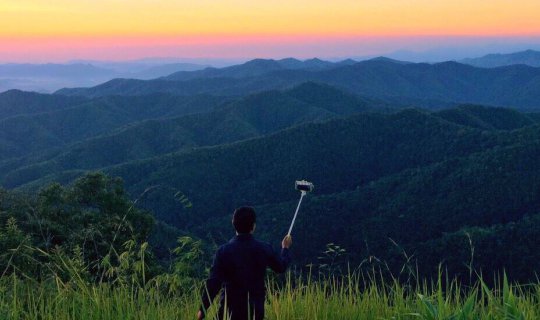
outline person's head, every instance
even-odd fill
[[[245,206],[238,208],[234,211],[232,223],[237,233],[242,234],[252,233],[255,228],[256,218],[256,214],[254,208]]]

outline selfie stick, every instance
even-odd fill
[[[301,196],[296,209],[294,216],[289,229],[287,235],[290,236],[296,219],[298,213],[300,208],[303,197],[305,196],[307,192],[305,191],[301,191]]]
[[[314,188],[313,183],[303,180],[299,181],[295,181],[295,189],[301,191],[301,196],[298,203],[294,216],[287,234],[287,236],[290,236],[301,205],[304,196],[309,192],[313,191]]]

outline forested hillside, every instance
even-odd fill
[[[26,92],[18,90],[11,90],[0,93],[0,119],[4,119],[15,116],[35,114],[55,111],[71,107],[74,105],[87,101],[87,98],[75,97],[69,97],[57,95],[49,95],[30,92]]]
[[[143,120],[170,117],[199,112],[209,111],[223,103],[227,99],[204,95],[188,97],[181,97],[164,94],[133,97],[107,97],[81,103],[68,97],[30,94],[25,93],[20,98],[21,102],[13,101],[9,94],[5,100],[0,97],[0,103],[17,109],[20,114],[0,119],[0,160],[16,157],[31,155],[67,146],[75,142],[94,137],[112,131],[125,125]],[[35,104],[44,110],[26,111],[22,108],[18,108],[17,104],[24,105],[29,110]],[[9,108],[5,106],[4,110],[9,113]]]
[[[307,198],[294,232],[297,266],[313,263],[337,244],[344,251],[335,259],[336,266],[359,265],[368,260],[398,273],[405,265],[423,275],[435,275],[441,262],[453,276],[470,276],[471,270],[491,273],[505,269],[514,280],[532,280],[536,269],[538,224],[540,116],[532,111],[540,100],[536,96],[537,69],[523,66],[481,69],[456,63],[414,64],[378,58],[360,63],[288,60],[258,60],[227,68],[184,72],[151,81],[118,80],[90,89],[64,90],[52,96],[12,91],[0,95],[0,186],[30,194],[26,202],[42,207],[30,196],[55,181],[67,185],[66,190],[54,185],[38,194],[57,197],[55,208],[75,206],[70,185],[91,171],[101,171],[112,177],[120,177],[129,197],[158,221],[151,235],[153,253],[162,264],[177,236],[188,235],[201,239],[206,244],[221,244],[231,236],[230,216],[235,207],[252,204],[259,212],[258,234],[265,240],[278,241],[286,229],[298,196],[292,185],[297,178],[313,181],[317,190]],[[491,107],[477,103],[489,103],[519,108]],[[102,183],[109,178],[96,174]]]
[[[348,250],[350,257],[359,262],[372,255],[389,263],[398,271],[405,262],[404,253],[414,256],[422,273],[436,274],[439,261],[443,263],[455,274],[468,275],[467,263],[471,261],[471,245],[476,246],[475,267],[489,273],[505,268],[514,278],[524,280],[532,278],[538,267],[537,239],[540,235],[536,222],[540,209],[538,200],[540,169],[537,159],[540,151],[539,140],[531,142],[524,140],[508,147],[497,147],[489,151],[444,161],[430,166],[405,171],[362,186],[358,190],[313,198],[306,204],[305,215],[299,218],[297,236],[305,241],[302,245],[307,251],[333,241]],[[286,220],[294,204],[288,203],[277,206],[268,206],[261,209],[265,216],[265,224],[260,228],[270,227],[272,231],[286,228]],[[490,243],[485,238],[496,239],[500,233],[501,239]],[[313,252],[302,252],[308,257],[317,253]],[[316,232],[317,238],[308,237]],[[503,244],[503,236],[509,238]]]
[[[538,122],[539,119],[533,114],[525,114],[506,108],[493,108],[476,105],[464,105],[458,107],[437,112],[436,115],[448,121],[469,127],[485,130],[509,130],[521,128],[527,126],[533,125]]]
[[[149,97],[110,97],[109,109],[102,106],[102,99],[71,109],[73,127],[59,126],[59,122],[66,121],[66,112],[40,115],[57,121],[46,128],[43,120],[31,118],[36,127],[29,126],[27,118],[17,121],[10,121],[4,133],[7,141],[10,135],[21,137],[20,141],[13,141],[25,158],[5,161],[1,168],[0,180],[5,186],[14,187],[46,175],[66,170],[81,169],[96,169],[137,159],[149,158],[172,152],[198,147],[223,144],[263,135],[303,123],[325,120],[334,117],[369,111],[384,111],[389,108],[382,102],[372,99],[360,98],[326,85],[306,83],[285,91],[272,91],[251,95],[219,106],[223,99],[209,96],[199,96],[186,98],[156,95]],[[60,146],[59,151],[34,156],[38,151]],[[156,105],[150,110],[145,110],[145,103],[152,97],[156,99]],[[17,151],[5,152],[6,157],[18,156]],[[45,134],[53,141],[38,141]],[[176,118],[179,113],[199,112]],[[126,122],[131,125],[115,129]],[[90,118],[90,114],[98,114],[95,119]],[[3,147],[8,148],[7,142]]]
[[[256,205],[260,211],[260,230],[264,238],[276,240],[286,228],[297,196],[290,183],[296,179],[309,178],[317,185],[316,193],[307,200],[294,237],[303,251],[295,256],[300,263],[310,263],[330,241],[347,250],[347,261],[358,263],[373,255],[396,270],[404,265],[404,252],[413,256],[423,266],[418,270],[425,274],[438,272],[434,257],[443,259],[455,274],[468,274],[463,264],[471,249],[467,234],[488,252],[498,252],[499,265],[479,257],[475,263],[477,268],[491,272],[507,266],[502,258],[512,256],[515,246],[492,247],[485,239],[491,234],[500,233],[508,238],[509,222],[535,235],[535,227],[527,224],[540,210],[536,196],[540,190],[540,169],[536,160],[539,155],[540,127],[527,115],[504,109],[495,109],[491,114],[488,107],[464,106],[456,109],[432,114],[417,110],[407,110],[389,114],[365,113],[345,118],[307,124],[255,139],[219,146],[194,149],[102,169],[109,174],[122,177],[133,197],[141,196],[139,204],[154,211],[156,218],[205,238],[210,233],[216,242],[225,241],[230,235],[229,219],[233,208],[245,204]],[[534,244],[520,237],[514,244],[521,247],[525,262],[536,258]],[[32,183],[33,187],[57,180],[68,182],[80,173],[67,171]],[[524,273],[526,265],[516,262],[507,271],[515,278],[524,280],[532,277],[533,273]],[[501,114],[507,114],[509,122],[503,126],[500,122]],[[472,115],[476,120],[472,126],[464,126]],[[516,130],[495,129],[500,126]],[[450,253],[448,261],[442,258]]]

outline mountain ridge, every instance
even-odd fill
[[[9,164],[13,172],[7,175],[19,174],[23,171],[35,171],[36,166],[42,171],[49,172],[59,169],[92,169],[125,161],[177,151],[182,148],[189,148],[226,143],[260,136],[302,123],[325,120],[334,117],[375,110],[383,111],[384,104],[374,101],[351,95],[331,87],[314,83],[305,83],[286,91],[270,91],[248,96],[208,112],[183,116],[176,118],[155,119],[133,124],[106,135],[79,142],[75,145],[66,147],[63,152],[46,161],[48,166],[41,161],[33,164],[26,164],[22,161],[22,167],[16,170]],[[315,90],[317,95],[311,95]]]
[[[531,49],[523,51],[506,54],[489,54],[481,57],[475,58],[471,58],[460,60],[460,62],[468,64],[479,67],[490,68],[512,65],[520,64],[535,67],[540,67],[540,51],[536,51]]]
[[[219,95],[230,96],[244,95],[269,90],[282,90],[303,82],[312,81],[328,84],[357,95],[382,99],[396,99],[421,101],[427,99],[444,101],[457,104],[469,103],[498,106],[511,106],[524,110],[540,110],[540,69],[526,66],[508,66],[489,69],[475,67],[455,62],[446,62],[434,64],[418,63],[403,64],[378,60],[369,60],[347,65],[342,65],[320,70],[294,69],[270,69],[261,74],[259,69],[250,74],[245,68],[246,64],[219,70],[219,76],[199,77],[178,81],[160,79],[148,81],[126,80],[117,79],[92,88],[82,89],[62,89],[55,94],[78,95],[92,97],[114,94],[119,92],[128,95],[146,94],[152,92],[168,92],[176,94],[198,94],[212,92]],[[236,73],[235,68],[242,68],[242,78],[235,78]],[[233,70],[233,74],[227,74],[228,70]],[[277,61],[269,63],[275,65]]]

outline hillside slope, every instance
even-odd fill
[[[285,181],[308,177],[319,185],[318,192],[324,194],[353,189],[383,176],[407,169],[440,161],[450,157],[462,156],[491,147],[497,143],[493,135],[456,125],[418,111],[408,110],[393,115],[365,114],[318,124],[309,124],[261,138],[232,144],[200,149],[117,166],[106,170],[112,174],[122,176],[134,195],[153,185],[166,186],[183,192],[192,200],[199,219],[220,212],[226,212],[243,203],[263,204],[283,201],[294,197],[295,193]],[[160,200],[159,206],[174,206],[165,210],[157,209],[157,214],[165,220],[174,219],[175,204]],[[269,192],[261,192],[266,188],[270,188]]]
[[[354,96],[328,86],[314,83],[306,83],[287,91],[271,91],[249,96],[207,113],[201,113],[181,117],[152,120],[133,124],[105,135],[85,140],[63,148],[60,152],[51,156],[31,157],[18,160],[18,167],[13,163],[0,164],[0,180],[3,185],[13,187],[52,173],[76,169],[94,169],[139,159],[148,158],[188,148],[222,144],[259,136],[274,132],[303,123],[325,120],[333,117],[374,110],[383,110],[384,105],[379,102]],[[152,112],[157,115],[161,109],[152,108]],[[132,102],[130,108],[139,111]],[[142,116],[142,111],[136,114]]]
[[[531,267],[539,258],[535,244],[540,206],[538,199],[540,192],[540,128],[529,115],[516,113],[511,110],[469,106],[433,113],[413,109],[390,113],[362,113],[346,117],[300,124],[277,132],[286,119],[289,125],[319,109],[297,99],[303,91],[299,88],[284,92],[273,92],[252,96],[213,112],[170,120],[183,122],[181,128],[190,128],[196,133],[179,132],[179,136],[187,139],[185,144],[216,141],[220,145],[192,148],[102,168],[109,174],[122,177],[133,198],[138,199],[138,204],[154,211],[156,217],[182,230],[220,243],[230,237],[230,213],[240,205],[257,205],[259,213],[258,225],[262,238],[273,239],[285,231],[299,195],[291,185],[295,179],[309,179],[315,183],[317,189],[306,201],[294,232],[296,246],[303,248],[294,259],[300,264],[316,258],[330,241],[346,248],[351,263],[358,264],[366,259],[376,261],[398,273],[405,263],[404,253],[415,258],[408,265],[422,274],[435,274],[440,259],[453,274],[467,275],[464,265],[471,249],[468,236],[489,254],[490,259],[480,252],[475,264],[487,272],[498,270],[504,266],[514,279],[531,279]],[[52,181],[69,182],[85,171],[78,168],[60,168],[55,174],[31,176],[43,169],[38,166],[10,174],[5,180],[24,189],[36,188]],[[258,108],[249,105],[249,100],[275,102],[272,114],[277,115],[280,106],[284,108],[283,119],[262,122],[270,105]],[[261,136],[226,144],[218,132],[241,133],[258,132]],[[512,246],[499,246],[489,241],[498,237],[512,242]],[[510,264],[500,259],[512,258],[517,249],[524,261],[518,257]],[[234,130],[222,119],[231,116]],[[165,125],[157,125],[152,128],[169,131]],[[530,239],[517,234],[517,229],[528,235]],[[346,110],[336,105],[332,105],[333,110]],[[333,114],[328,109],[318,115]],[[66,157],[64,165],[72,160]]]
[[[470,259],[470,246],[467,231],[489,251],[477,251],[478,267],[487,273],[504,268],[515,278],[528,279],[534,276],[534,269],[526,265],[532,256],[538,258],[538,253],[531,241],[540,235],[540,231],[525,220],[540,213],[540,203],[537,196],[540,191],[540,164],[537,160],[540,155],[540,129],[535,128],[535,141],[515,139],[515,144],[448,160],[421,168],[408,170],[378,180],[352,191],[323,196],[316,194],[306,201],[295,232],[298,245],[303,248],[301,257],[316,256],[328,242],[334,242],[347,249],[351,259],[358,263],[369,256],[374,256],[389,263],[396,271],[404,265],[403,250],[415,258],[422,273],[436,274],[438,263],[442,262],[452,269],[452,274],[467,274],[466,264]],[[294,207],[294,201],[285,204],[264,206],[260,208],[261,216],[259,223],[260,230],[268,230],[267,236],[286,229],[288,220]],[[512,228],[518,226],[535,235],[529,239],[524,235],[515,234],[511,245],[491,244],[484,243],[487,236],[494,240],[494,233],[510,233]],[[511,257],[515,249],[524,250],[514,256],[515,261],[489,260],[496,255]],[[211,226],[219,230],[224,220],[216,220]],[[315,232],[318,237],[311,237]],[[520,274],[523,269],[528,272]]]
[[[27,115],[50,112],[68,108],[86,101],[88,99],[81,97],[68,97],[56,95],[41,94],[32,92],[27,92],[16,90],[11,90],[0,93],[0,120],[20,115]]]
[[[540,119],[528,114],[521,113],[511,109],[505,108],[493,108],[475,105],[463,105],[455,108],[447,109],[438,112],[434,114],[448,121],[470,127],[486,130],[511,130],[520,128],[538,123]]]
[[[32,99],[26,99],[16,104],[9,104],[16,106],[10,113],[15,115],[0,120],[0,160],[25,156],[48,151],[54,148],[61,148],[76,142],[87,139],[106,133],[130,123],[151,119],[171,117],[198,112],[206,112],[222,104],[227,99],[220,97],[201,95],[182,97],[165,94],[153,94],[148,96],[126,97],[104,97],[81,103],[73,103],[81,98],[31,94]],[[7,104],[12,100],[0,95],[0,105]]]

